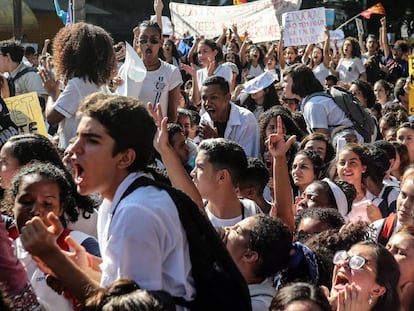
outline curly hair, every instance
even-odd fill
[[[308,208],[303,211],[295,220],[296,230],[302,220],[303,219],[308,218],[316,220],[327,225],[331,229],[339,229],[346,223],[343,217],[336,209],[330,208]],[[305,242],[304,240],[299,242]]]
[[[373,230],[371,226],[364,222],[357,222],[348,224],[340,230],[336,229],[328,229],[309,238],[305,243],[315,254],[317,258],[320,276],[319,283],[320,285],[324,285],[330,288],[331,286],[333,270],[334,265],[332,261],[335,253],[340,250],[348,250],[353,245],[362,241],[369,240],[371,235],[373,234]]]
[[[54,38],[53,48],[54,54],[54,63],[57,77],[61,77],[66,81],[75,77],[81,78],[97,85],[105,85],[110,78],[114,70],[116,61],[113,46],[114,42],[110,35],[101,27],[81,22],[67,27],[61,28]]]
[[[50,163],[35,162],[22,168],[15,176],[12,181],[11,188],[7,190],[5,200],[11,209],[12,208],[20,188],[24,176],[38,175],[50,182],[53,182],[57,184],[59,188],[59,199],[62,209],[65,213],[76,210],[76,202],[74,194],[74,190],[67,178],[65,172],[61,169]],[[63,213],[60,219],[63,225],[66,226],[66,222]]]
[[[292,235],[289,229],[282,221],[263,214],[258,214],[254,216],[257,221],[250,233],[250,239],[249,248],[259,254],[260,258],[260,263],[256,268],[255,275],[259,277],[269,277],[273,275],[277,272],[286,268],[288,264],[290,251],[292,247]]]
[[[351,85],[356,85],[364,98],[366,99],[366,105],[368,108],[372,108],[375,104],[376,100],[375,94],[373,90],[373,88],[370,83],[364,80],[359,79],[351,82]]]
[[[344,39],[344,40],[340,50],[341,56],[343,59],[345,56],[343,51],[343,47],[346,41],[348,41],[351,43],[352,49],[351,57],[353,58],[356,57],[361,57],[361,51],[359,43],[357,39],[353,37],[348,37]]]

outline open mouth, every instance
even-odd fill
[[[84,170],[81,165],[77,164],[75,164],[73,165],[75,176],[75,178],[74,179],[76,184],[79,185],[84,179]]]
[[[152,50],[150,48],[146,48],[148,49],[145,49],[145,53],[148,54],[152,54]]]
[[[342,289],[345,285],[349,284],[349,280],[346,275],[342,273],[338,273],[335,279],[334,286],[332,286],[336,289]]]

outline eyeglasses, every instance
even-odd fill
[[[347,251],[343,250],[336,252],[333,258],[333,262],[335,265],[343,263],[343,262],[348,261],[348,263],[349,267],[353,270],[358,270],[362,269],[367,262],[368,260],[361,256],[357,255],[349,255]]]
[[[142,44],[147,44],[149,42],[151,44],[156,44],[160,43],[160,40],[155,38],[141,38],[140,40],[139,38],[139,43]]]

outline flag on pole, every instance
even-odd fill
[[[246,3],[249,1],[247,0],[233,0],[233,5],[237,5]]]
[[[60,7],[58,0],[54,0],[54,4],[56,13],[57,15],[61,20],[63,24],[65,24],[67,19],[67,13],[63,10]]]
[[[360,15],[369,20],[372,14],[386,15],[385,10],[382,4],[380,3],[378,3],[374,5],[360,13]]]
[[[68,5],[66,21],[65,26],[71,26],[69,25],[73,24],[73,7],[72,0],[69,0]]]

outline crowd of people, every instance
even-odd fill
[[[134,28],[132,47],[147,71],[138,95],[122,96],[117,93],[125,83],[121,73],[130,73],[125,42],[115,44],[110,34],[99,26],[81,22],[62,28],[52,40],[46,40],[42,53],[37,57],[32,49],[10,40],[0,42],[1,98],[37,91],[49,137],[33,133],[11,135],[0,149],[0,185],[2,189],[0,229],[0,310],[186,310],[197,297],[198,285],[194,283],[188,238],[174,201],[165,190],[150,186],[132,189],[135,180],[145,177],[172,185],[190,197],[208,222],[214,227],[247,286],[252,303],[245,310],[409,311],[414,309],[414,121],[408,111],[408,96],[411,84],[408,75],[408,59],[412,52],[407,40],[388,42],[386,17],[382,18],[378,33],[332,43],[326,28],[326,41],[305,46],[284,46],[283,32],[278,42],[255,43],[248,33],[239,34],[236,24],[224,29],[216,38],[163,36],[161,18],[163,7],[162,1],[154,0],[157,21],[144,21]],[[367,139],[355,126],[353,117],[340,108],[332,94],[334,89],[351,94],[373,120],[376,128]]]

